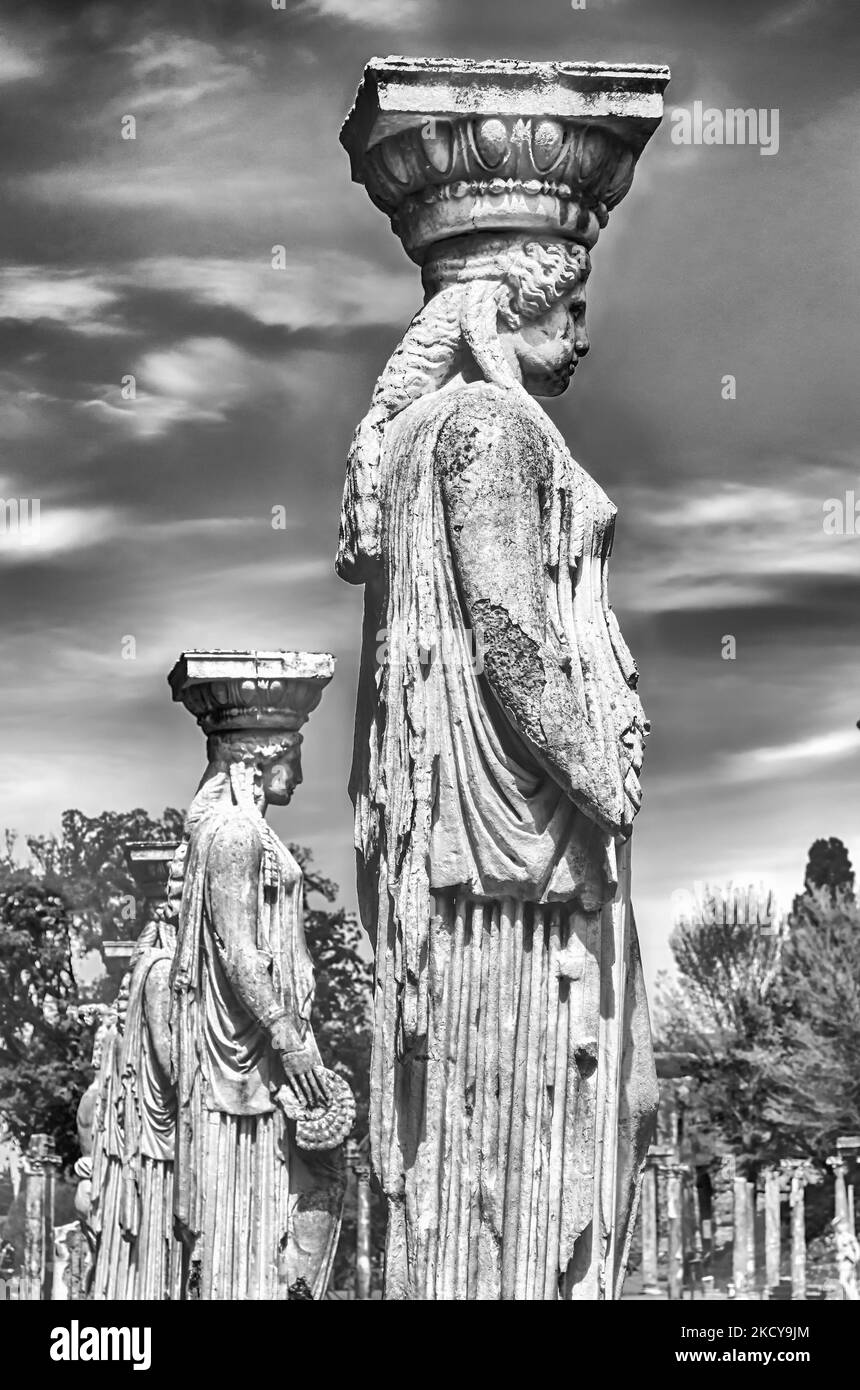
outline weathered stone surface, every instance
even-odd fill
[[[335,666],[328,654],[223,652],[184,654],[169,677],[173,693],[196,717],[207,737],[208,767],[186,818],[187,852],[176,955],[172,975],[171,1042],[179,1112],[175,1191],[175,1216],[188,1253],[183,1296],[207,1299],[317,1299],[324,1293],[339,1230],[344,1181],[342,1143],[354,1120],[354,1105],[344,1080],[324,1067],[312,1033],[313,969],[304,939],[302,874],[298,864],[265,822],[268,804],[287,804],[301,778],[299,729],[318,702]]]
[[[362,918],[377,947],[371,1128],[373,1163],[389,1204],[386,1297],[416,1299],[586,1299],[618,1296],[656,1102],[653,1054],[629,892],[629,836],[641,799],[639,776],[647,724],[636,691],[637,673],[607,599],[607,570],[616,508],[576,461],[533,396],[562,393],[588,347],[584,289],[597,230],[628,186],[638,152],[658,121],[666,70],[499,63],[473,64],[395,59],[372,64],[343,136],[356,176],[393,219],[408,253],[421,261],[426,302],[380,376],[350,452],[338,560],[341,576],[368,585],[352,779]],[[501,189],[472,178],[474,162],[498,166]],[[434,121],[451,129],[450,159],[438,157]],[[554,187],[528,187],[539,163]]]

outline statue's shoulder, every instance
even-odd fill
[[[461,385],[434,393],[429,402],[428,409],[439,428],[449,425],[456,427],[472,425],[482,426],[501,421],[512,424],[526,418],[527,413],[519,399],[518,393],[484,381],[480,381]]]
[[[257,865],[262,856],[265,837],[265,829],[263,821],[252,816],[238,807],[231,807],[220,814],[212,833],[208,856],[209,869],[229,870],[232,866],[237,870]]]
[[[461,472],[464,466],[484,463],[496,473],[501,468],[514,470],[523,465],[531,472],[547,452],[546,434],[541,431],[540,421],[521,399],[519,392],[505,389],[487,382],[477,382],[439,393],[435,404],[436,460],[443,470]]]

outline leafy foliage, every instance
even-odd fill
[[[90,1081],[88,1065],[93,1036],[72,1011],[78,995],[72,969],[71,919],[65,898],[45,883],[29,877],[25,871],[7,871],[7,878],[0,891],[0,1107],[10,1130],[23,1145],[34,1131],[50,1134],[64,1163],[73,1163],[76,1153],[74,1120],[78,1099]]]
[[[780,981],[782,1007],[777,1047],[762,1054],[761,1063],[766,1077],[767,1095],[764,1110],[777,1142],[822,1164],[834,1151],[838,1136],[857,1132],[860,1115],[860,907],[849,889],[826,879],[821,886],[807,890],[793,916]]]
[[[840,1134],[856,1132],[860,1113],[860,910],[853,894],[854,873],[841,840],[818,840],[810,849],[805,892],[797,898],[789,918],[775,929],[685,923],[674,931],[671,941],[678,980],[662,984],[658,1002],[658,1035],[663,1048],[693,1054],[687,1121],[704,1143],[731,1150],[749,1166],[803,1154],[823,1165]]]
[[[826,887],[830,892],[832,898],[841,891],[853,892],[855,876],[847,850],[842,841],[837,838],[818,839],[810,847],[804,881],[808,891]]]
[[[161,818],[153,818],[143,809],[138,808],[125,812],[105,812],[91,818],[76,810],[67,810],[62,815],[60,836],[28,837],[27,845],[39,871],[46,881],[61,885],[75,919],[76,945],[79,951],[99,950],[103,940],[128,936],[136,914],[143,910],[143,902],[125,859],[125,846],[136,840],[180,840],[183,831],[184,813],[174,808],[166,808]]]
[[[370,1016],[372,993],[373,968],[370,959],[361,953],[363,935],[354,916],[341,909],[314,906],[313,895],[320,896],[327,905],[337,897],[337,886],[314,870],[310,851],[291,843],[290,850],[301,865],[305,876],[305,928],[316,971],[316,990],[313,1015],[315,1035],[326,1065],[342,1073],[348,1080],[356,1100],[355,1142],[362,1148],[366,1164],[371,1048]],[[333,1275],[333,1284],[338,1290],[353,1286],[357,1217],[357,1195],[354,1175],[350,1175],[345,1202],[341,1234]],[[381,1256],[385,1235],[384,1202],[378,1194],[371,1204],[371,1243],[377,1268],[381,1267]]]

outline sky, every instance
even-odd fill
[[[594,252],[588,290],[591,351],[566,396],[549,407],[574,453],[619,506],[611,598],[641,671],[641,693],[652,724],[633,850],[634,894],[648,980],[669,965],[673,895],[699,882],[769,882],[786,901],[800,887],[809,843],[835,834],[858,860],[860,534],[825,530],[833,500],[860,493],[857,435],[860,93],[856,79],[860,16],[854,0],[593,0],[580,9],[562,0],[327,0],[83,3],[0,2],[0,159],[5,196],[0,239],[0,496],[40,500],[39,540],[0,535],[3,751],[0,767],[0,825],[27,834],[57,830],[62,811],[187,806],[204,766],[204,740],[183,707],[171,703],[165,677],[181,650],[214,646],[331,650],[337,674],[305,730],[303,787],[273,822],[284,837],[309,845],[349,907],[355,904],[349,776],[362,595],[332,571],[347,446],[378,374],[421,300],[420,275],[350,172],[337,137],[367,59],[386,54],[668,63],[667,115]],[[697,103],[779,112],[779,148],[674,143],[672,112]],[[285,267],[273,269],[272,247],[286,247]],[[726,375],[736,378],[736,399],[724,399]],[[272,508],[284,508],[286,526],[272,528]]]

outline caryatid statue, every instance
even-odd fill
[[[629,837],[640,800],[641,747],[648,728],[636,689],[637,672],[607,599],[607,570],[616,508],[576,460],[533,396],[561,394],[586,350],[585,293],[590,251],[613,208],[629,189],[638,156],[660,121],[668,70],[652,66],[391,59],[371,62],[341,135],[352,169],[421,269],[426,299],[380,377],[350,450],[337,567],[344,579],[367,586],[352,781],[361,914],[377,948],[371,1132],[373,1164],[388,1201],[387,1299],[611,1299],[619,1295],[657,1096],[649,1022],[629,892]]]
[[[110,963],[124,970],[115,1004],[104,1021],[97,1042],[98,1066],[95,1093],[94,1132],[88,1144],[86,1133],[89,1091],[80,1105],[78,1115],[83,1153],[93,1157],[79,1161],[78,1170],[84,1176],[88,1162],[92,1171],[90,1199],[82,1213],[95,1242],[92,1293],[96,1300],[165,1300],[180,1296],[181,1250],[173,1235],[173,1165],[175,1134],[175,1091],[170,1077],[169,980],[181,883],[183,847],[175,842],[133,842],[126,846],[126,860],[144,899],[145,918],[130,940],[111,942]]]
[[[174,841],[133,842],[126,847],[126,859],[145,900],[147,914],[132,955],[127,1011],[120,1056],[120,1074],[122,1089],[123,1181],[119,1218],[123,1239],[130,1244],[128,1298],[147,1300],[178,1300],[181,1289],[181,1247],[174,1234],[173,1207],[176,1098],[170,1071],[170,979],[183,878],[185,846]]]
[[[312,1032],[313,970],[303,931],[303,881],[300,866],[264,819],[269,805],[287,805],[301,777],[299,730],[316,707],[335,669],[333,657],[318,652],[189,652],[181,657],[169,677],[173,695],[196,717],[207,738],[208,766],[186,817],[187,850],[177,944],[172,974],[171,1040],[178,1103],[174,1214],[184,1243],[183,1297],[205,1299],[315,1299],[323,1297],[339,1232],[345,1174],[342,1146],[354,1120],[354,1102],[344,1079],[324,1066]]]

